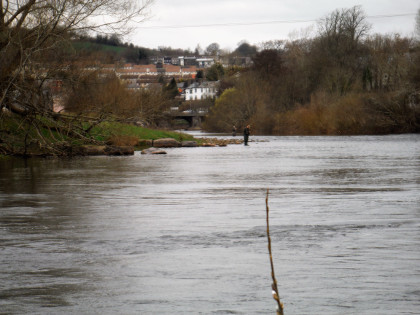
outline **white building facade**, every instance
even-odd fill
[[[209,98],[215,98],[217,93],[217,88],[218,82],[206,82],[198,83],[200,82],[196,82],[188,86],[185,90],[185,101],[201,100]]]

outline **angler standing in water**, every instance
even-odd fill
[[[250,125],[247,125],[244,130],[244,145],[246,146],[248,145],[248,141],[250,133]]]

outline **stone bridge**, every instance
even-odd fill
[[[182,119],[186,120],[189,124],[189,127],[197,127],[201,126],[202,121],[204,121],[206,114],[207,116],[208,111],[196,111],[188,110],[183,112],[175,111],[171,111],[169,115],[173,117],[173,119]]]

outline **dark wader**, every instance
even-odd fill
[[[248,145],[249,134],[250,132],[249,133],[249,128],[245,128],[244,131],[244,145]]]

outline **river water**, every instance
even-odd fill
[[[226,147],[167,149],[168,155],[136,155],[129,157],[89,157],[64,160],[52,159],[0,160],[0,314],[275,314],[275,302],[271,295],[271,272],[267,247],[265,195],[269,187],[270,227],[275,270],[286,314],[420,314],[420,135],[396,135],[391,136],[333,137],[251,137],[250,146],[232,145]]]

